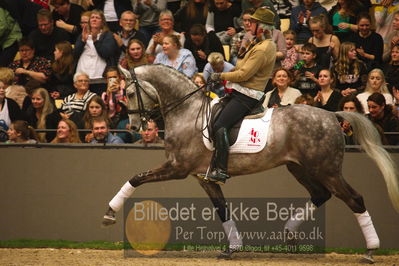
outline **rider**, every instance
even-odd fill
[[[266,7],[260,7],[251,17],[251,32],[254,37],[254,39],[246,49],[242,53],[238,55],[239,60],[232,72],[218,73],[212,73],[210,77],[211,81],[217,81],[224,80],[228,81],[225,87],[232,88],[231,99],[221,112],[215,123],[214,128],[215,151],[211,168],[207,176],[210,180],[223,185],[229,176],[227,172],[227,166],[229,150],[228,132],[233,126],[253,109],[263,99],[264,93],[264,89],[270,77],[273,70],[276,54],[276,47],[274,43],[271,39],[271,33],[274,26],[274,13]]]

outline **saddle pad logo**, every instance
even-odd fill
[[[261,139],[259,137],[259,131],[256,131],[253,127],[250,132],[250,137],[251,135],[248,146],[259,145],[260,145]]]

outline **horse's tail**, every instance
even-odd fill
[[[396,211],[399,212],[399,185],[396,166],[388,152],[382,147],[381,138],[379,133],[375,127],[368,118],[360,114],[352,112],[336,112],[337,117],[341,117],[349,122],[352,127],[355,140],[360,144],[362,148],[370,158],[374,160],[382,173],[387,186],[389,196]]]

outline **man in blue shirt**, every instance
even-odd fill
[[[94,137],[91,143],[97,143],[118,144],[122,144],[124,143],[122,139],[120,137],[112,135],[109,131],[109,127],[108,122],[103,119],[94,119],[92,122],[92,132]]]

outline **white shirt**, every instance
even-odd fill
[[[114,5],[114,0],[107,0],[105,1],[104,10],[104,15],[107,22],[119,21],[118,20],[118,19],[116,11]]]
[[[106,62],[104,59],[99,56],[93,42],[92,35],[89,35],[85,45],[84,50],[79,59],[76,72],[82,72],[88,74],[88,75],[90,79],[94,79],[103,78],[103,73],[106,67]],[[99,34],[98,37],[99,38],[101,34]]]
[[[3,105],[3,109],[1,110],[0,111],[0,120],[4,120],[4,121],[8,127],[9,125],[10,127],[11,122],[10,115],[9,117],[9,112],[8,108],[7,99],[4,99]]]

